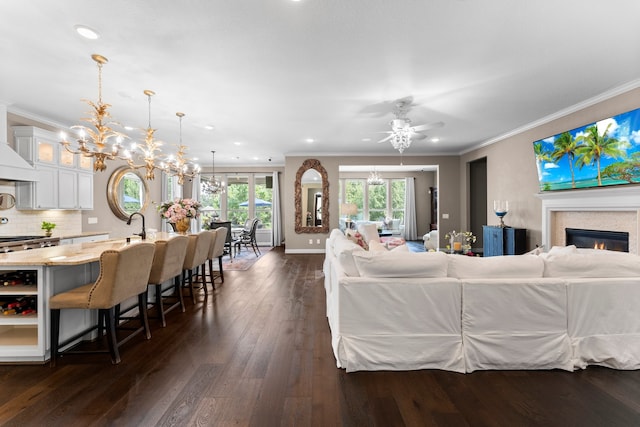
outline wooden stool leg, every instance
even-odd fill
[[[192,302],[195,306],[196,301],[195,296],[193,285],[193,270],[189,270],[188,275],[189,286],[191,299],[192,299]]]
[[[211,259],[208,260],[209,268],[209,275],[211,284],[213,289],[215,290],[215,286],[213,268],[213,260]]]
[[[148,297],[147,292],[142,292],[144,293],[138,295],[138,307],[141,324],[144,330],[145,334],[147,340],[151,338],[151,332],[149,326],[147,308],[147,301]]]
[[[121,360],[120,358],[116,334],[115,315],[115,311],[114,307],[107,309],[99,309],[99,316],[104,316],[105,320],[106,328],[107,339],[113,365],[114,364],[119,364]]]
[[[174,285],[176,296],[179,298],[181,310],[183,312],[187,311],[184,304],[184,301],[181,288],[180,278],[181,277],[178,276],[174,277]]]
[[[161,322],[162,327],[166,327],[166,322],[162,298],[162,291],[161,284],[155,284],[155,292],[156,308],[158,311],[158,316]]]
[[[50,332],[51,345],[50,348],[50,366],[55,368],[58,351],[59,337],[60,315],[60,309],[51,309],[50,312],[51,323]]]
[[[220,257],[218,257],[219,264],[219,268],[221,280],[221,283],[224,283],[223,263],[223,260],[221,255]]]
[[[206,270],[205,265],[206,267],[206,261],[198,268],[202,270],[201,271],[202,283],[205,295],[206,298],[208,296],[207,281]]]

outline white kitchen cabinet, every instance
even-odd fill
[[[109,234],[95,234],[97,235],[82,236],[78,237],[64,238],[60,240],[60,244],[62,245],[82,243],[100,241],[104,241],[109,239]]]
[[[38,182],[16,182],[16,208],[28,210],[58,209],[58,191],[59,187],[58,180],[58,168],[49,166],[38,166],[37,169]]]
[[[36,182],[21,182],[16,184],[16,208],[26,210],[57,209],[80,210],[93,210],[93,182],[92,159],[70,153],[60,144],[59,139],[55,133],[30,126],[15,126],[13,130],[15,139],[16,151],[36,169],[40,179]]]

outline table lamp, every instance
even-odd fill
[[[345,222],[346,224],[346,228],[351,229],[351,225],[352,221],[350,217],[352,215],[356,215],[358,210],[356,204],[352,203],[345,203],[341,204],[341,213],[346,216]]]

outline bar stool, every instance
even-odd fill
[[[208,258],[209,264],[209,270],[210,280],[214,289],[215,289],[214,280],[213,259],[218,258],[219,268],[219,276],[221,279],[221,283],[224,283],[223,262],[223,258],[225,251],[225,247],[227,236],[228,231],[226,227],[221,227],[211,231],[217,234],[210,249]]]
[[[205,265],[209,252],[210,245],[214,235],[208,231],[203,231],[196,234],[192,234],[188,236],[189,240],[187,248],[186,254],[182,268],[182,285],[185,286],[188,279],[192,301],[195,305],[195,295],[193,285],[193,270],[201,267],[203,274],[205,270]],[[205,294],[207,296],[206,275],[202,274],[202,280]]]
[[[103,251],[99,258],[100,272],[95,282],[52,296],[49,300],[51,323],[51,354],[50,365],[55,367],[57,357],[62,353],[59,349],[64,347],[92,331],[98,329],[99,337],[102,336],[103,323],[105,324],[109,351],[113,365],[121,362],[118,348],[137,334],[144,331],[147,339],[151,338],[146,309],[147,285],[154,255],[155,247],[153,243],[142,242],[125,246],[120,249]],[[87,329],[60,343],[59,338],[61,309],[98,309],[98,324]],[[115,308],[121,303],[134,296],[138,296],[138,308],[141,325],[118,343],[116,335],[116,317]],[[63,353],[84,353],[106,352],[106,350],[90,351],[81,351],[67,350]]]
[[[180,277],[186,255],[189,238],[184,235],[179,235],[167,240],[156,240],[154,257],[148,284],[150,286],[155,286],[155,305],[162,327],[166,327],[166,322],[165,315],[180,305],[182,312],[186,312],[180,286]],[[173,280],[173,285],[163,290],[161,285],[168,280]],[[165,295],[166,291],[173,291],[173,295]],[[175,301],[164,301],[168,299],[175,299]]]

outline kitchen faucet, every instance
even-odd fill
[[[142,219],[142,231],[139,233],[134,233],[135,235],[139,235],[143,241],[144,240],[146,239],[145,222],[145,218],[143,214],[139,212],[135,212],[130,215],[130,216],[127,222],[127,225],[131,225],[131,222],[134,215],[139,215]]]

